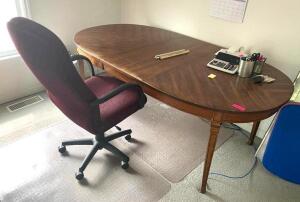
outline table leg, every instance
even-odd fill
[[[78,60],[79,73],[82,79],[84,80],[85,78],[84,68],[84,64],[83,60]]]
[[[260,124],[260,121],[255,121],[257,122],[253,122],[253,124],[250,136],[248,142],[249,145],[253,145],[256,134]]]
[[[205,193],[206,191],[206,187],[209,173],[212,160],[218,135],[221,124],[221,122],[220,121],[212,120],[211,123],[210,136],[207,147],[206,156],[203,173],[201,189],[201,193]]]

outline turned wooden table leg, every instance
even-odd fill
[[[84,64],[83,60],[78,60],[79,73],[82,79],[84,80],[85,78],[84,68]]]
[[[253,124],[250,136],[248,142],[249,145],[253,145],[256,134],[260,124],[260,121],[255,121],[257,122],[253,122]]]
[[[222,122],[218,121],[212,120],[211,123],[210,136],[207,147],[206,156],[203,173],[201,189],[201,193],[205,193],[206,191],[206,187],[209,173],[212,160],[218,135],[221,123]]]

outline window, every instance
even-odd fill
[[[0,13],[0,57],[16,54],[16,51],[14,45],[11,40],[10,36],[7,30],[6,23],[12,18],[18,16],[29,17],[29,12],[27,0],[1,0]]]

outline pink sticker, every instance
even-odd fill
[[[245,107],[238,104],[232,104],[232,107],[238,110],[243,112],[244,111],[247,109]]]

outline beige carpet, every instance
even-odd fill
[[[143,161],[134,154],[130,156],[130,167],[126,172],[121,168],[119,159],[104,150],[99,151],[87,168],[85,172],[86,180],[79,184],[74,176],[75,171],[78,169],[83,159],[91,147],[89,146],[72,146],[68,147],[68,156],[63,156],[57,151],[57,147],[62,139],[89,137],[90,135],[82,129],[67,121],[63,122],[49,127],[9,145],[5,146],[0,149],[1,168],[0,177],[0,201],[106,201],[157,201],[169,191],[170,187],[169,183]],[[125,151],[121,143],[118,147]]]
[[[158,202],[211,202],[215,201],[220,202],[300,202],[300,185],[294,184],[279,178],[275,176],[265,169],[259,161],[256,167],[247,177],[240,179],[229,179],[221,176],[209,175],[207,194],[202,194],[199,192],[200,184],[202,177],[203,163],[195,169],[183,180],[179,183],[173,184],[171,190]],[[222,145],[215,153],[211,169],[211,172],[215,172],[231,176],[242,176],[250,169],[253,164],[254,160],[255,149],[247,143],[248,138],[236,131],[236,134]]]
[[[148,97],[148,101],[145,107],[118,125],[124,129],[131,128],[133,131],[132,137],[135,139],[130,144],[130,150],[149,164],[171,182],[178,182],[181,180],[203,161],[205,157],[207,143],[208,141],[210,128],[209,124],[197,117],[180,111],[170,107],[152,98]],[[231,137],[232,133],[231,129],[222,128],[218,137],[217,148],[228,139]],[[127,146],[129,144],[124,140],[120,140]]]

